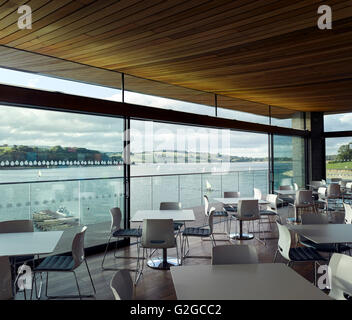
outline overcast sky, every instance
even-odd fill
[[[86,115],[1,106],[0,111],[0,144],[23,145],[81,147],[107,152],[121,151],[123,144],[123,120],[118,118],[101,117]],[[139,121],[133,121],[131,125],[132,129],[132,152],[169,149],[174,149],[206,152],[210,150],[239,156],[256,157],[266,157],[268,153],[267,140],[267,135],[232,131],[208,129]],[[101,87],[31,74],[13,71],[0,68],[0,82],[7,84],[75,94],[117,101],[121,101],[121,90]],[[125,101],[137,104],[177,110],[186,110],[190,112],[212,115],[215,108],[135,93],[126,92]],[[336,128],[340,130],[351,130],[352,114],[341,114],[326,117],[325,127],[328,132]],[[233,117],[246,121],[255,121],[261,123],[267,123],[267,118],[246,113],[223,110],[221,115]],[[335,154],[340,144],[349,143],[351,139],[340,138],[342,139],[329,139],[327,143],[327,154]]]

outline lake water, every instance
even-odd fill
[[[100,166],[96,167],[57,168],[10,170],[6,169],[0,170],[0,220],[32,218],[33,213],[45,210],[57,211],[59,207],[64,207],[83,224],[92,224],[106,221],[110,221],[109,209],[114,206],[123,206],[123,166]],[[252,163],[232,163],[228,164],[214,163],[160,164],[140,164],[131,166],[131,212],[132,216],[137,209],[152,209],[158,208],[161,201],[181,201],[184,208],[201,205],[203,195],[207,193],[210,199],[222,196],[224,191],[240,191],[242,196],[252,196],[254,187],[261,189],[263,193],[267,193],[268,183],[267,163],[263,162]],[[78,179],[80,181],[63,181]],[[46,182],[54,179],[57,182]],[[28,182],[17,184],[8,183]],[[101,179],[114,177],[111,179]]]

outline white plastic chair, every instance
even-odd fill
[[[254,264],[258,263],[258,257],[256,249],[254,246],[240,245],[224,245],[220,246],[212,247],[212,265],[217,265],[238,264]]]
[[[352,208],[350,204],[343,203],[345,211],[345,224],[352,224]]]
[[[296,197],[293,206],[295,214],[295,218],[296,222],[298,220],[299,210],[303,210],[312,209],[314,213],[317,213],[316,207],[314,202],[312,190],[300,190],[296,192]]]
[[[174,227],[172,219],[143,219],[143,231],[141,241],[141,247],[143,250],[142,266],[140,272],[142,276],[144,268],[146,251],[148,249],[161,249],[166,250],[170,248],[176,248],[177,261],[180,261],[178,253],[178,248],[177,241],[174,234]],[[162,260],[162,257],[157,260]]]
[[[242,240],[250,239],[250,237],[242,232],[242,227],[243,221],[247,221],[249,226],[251,221],[252,223],[253,233],[254,231],[254,221],[256,220],[260,221],[261,216],[260,215],[259,205],[257,199],[253,199],[255,200],[239,200],[238,205],[237,219],[239,220],[240,224],[240,241],[242,237]],[[255,237],[255,239],[265,244],[265,240],[260,239]],[[259,231],[259,237],[261,231],[260,227],[260,223],[258,223]]]
[[[283,225],[277,221],[277,225],[279,232],[278,247],[275,253],[274,258],[274,263],[276,260],[278,252],[282,257],[288,261],[286,265],[291,266],[297,262],[314,262],[314,284],[316,284],[316,271],[317,261],[326,261],[326,259],[321,256],[315,249],[303,247],[291,248],[291,235],[289,230],[287,226]]]
[[[126,255],[118,256],[116,255],[117,241],[114,250],[114,257],[117,259],[137,259],[137,265],[136,269],[131,269],[131,271],[136,271],[139,267],[139,247],[140,239],[142,235],[142,231],[140,228],[136,229],[137,228],[131,229],[121,229],[122,214],[120,208],[115,207],[110,209],[111,221],[110,233],[109,237],[104,254],[101,265],[102,270],[119,270],[121,269],[111,267],[107,268],[104,265],[105,260],[109,245],[112,238],[116,238],[117,240],[121,238],[135,238],[137,242],[137,257],[125,256]]]
[[[76,234],[72,242],[72,248],[71,255],[68,256],[64,255],[47,256],[33,271],[34,272],[33,279],[36,286],[35,273],[40,272],[47,272],[46,285],[46,294],[47,298],[80,298],[80,301],[84,297],[95,297],[96,291],[91,275],[85,255],[84,243],[85,233],[88,227],[84,226],[81,231]],[[78,292],[78,296],[76,295],[58,296],[49,296],[48,293],[49,276],[49,272],[73,272]],[[82,295],[80,289],[77,278],[76,270],[84,261],[90,280],[94,293],[89,295]],[[31,295],[32,298],[32,292]]]
[[[348,294],[348,295],[352,296],[352,275],[351,271],[352,267],[352,257],[342,254],[334,253],[331,258],[329,263],[328,274],[330,281],[330,288],[329,297],[338,300],[346,300],[344,294]]]
[[[228,224],[229,218],[228,220],[229,215],[227,211],[225,210],[221,211],[215,210],[213,213],[213,217],[216,218],[220,218],[220,223],[223,222],[224,224],[224,232],[215,232],[212,234],[226,234],[226,236],[229,232],[229,222]],[[204,213],[205,213],[204,220],[204,224],[205,224],[209,216],[210,211],[209,208],[210,207],[209,200],[207,196],[208,195],[203,195],[205,207],[204,205],[205,210]],[[221,221],[221,219],[222,218],[225,220]],[[225,232],[225,229],[227,229],[227,232]],[[226,241],[228,240],[223,240]]]
[[[115,274],[110,282],[110,287],[116,300],[133,300],[134,292],[134,287],[132,279],[129,270],[125,269],[122,269],[115,273]]]

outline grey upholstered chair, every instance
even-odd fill
[[[46,296],[53,299],[56,298],[75,298],[90,297],[94,296],[96,292],[95,288],[87,262],[85,256],[84,247],[84,243],[85,233],[88,227],[84,226],[81,231],[76,234],[72,242],[72,250],[71,255],[66,256],[62,255],[57,255],[46,257],[34,270],[34,275],[33,280],[36,286],[35,273],[40,272],[47,272],[46,285]],[[76,295],[58,296],[49,296],[48,292],[49,272],[72,272],[74,275],[77,288],[78,292],[78,296]],[[84,261],[85,263],[94,293],[94,295],[82,295],[80,289],[75,271]]]
[[[136,229],[122,229],[121,226],[122,216],[120,208],[116,207],[110,209],[111,219],[111,225],[109,238],[106,247],[101,265],[102,270],[120,270],[117,268],[111,268],[113,267],[108,268],[104,267],[104,263],[111,239],[114,238],[118,239],[123,238],[136,238],[137,242],[137,251],[138,257],[122,256],[117,256],[116,253],[117,241],[114,251],[114,257],[117,259],[137,259],[137,268],[131,271],[138,271],[139,259],[139,247],[140,239],[142,235],[142,231],[140,228]]]

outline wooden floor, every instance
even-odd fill
[[[145,266],[144,274],[138,283],[135,293],[135,298],[139,300],[162,300],[177,299],[172,280],[170,271],[158,271]],[[87,257],[87,259],[96,289],[96,294],[94,298],[87,299],[106,300],[112,300],[113,296],[110,288],[109,283],[115,271],[102,271],[101,264],[103,253]],[[247,241],[230,241],[234,244],[248,244],[256,246],[260,263],[268,263],[272,262],[277,246],[277,229],[275,225],[273,231],[265,233],[266,237],[270,237],[271,239],[266,240],[266,245],[255,239]],[[50,273],[49,280],[49,295],[56,295],[77,294],[73,273]],[[211,253],[211,242],[202,240],[195,238],[190,238],[191,255],[209,256]],[[131,268],[135,268],[136,264],[135,260],[117,259],[113,258],[113,250],[106,256],[106,267]],[[88,274],[84,264],[77,269],[77,274],[82,294],[89,294],[92,290]],[[313,279],[313,265],[310,263],[298,263],[292,268],[311,282]],[[184,265],[210,264],[210,259],[198,259],[190,258],[185,260]],[[136,255],[136,244],[129,247],[118,250],[118,255]],[[217,223],[215,231],[222,231],[223,225]],[[231,244],[229,241],[217,241],[217,245]],[[175,250],[173,249],[167,251],[169,256],[175,256]],[[16,299],[23,299],[23,293],[18,293]],[[280,256],[276,262],[284,262]],[[215,235],[219,240],[223,235]],[[46,299],[44,294],[42,299]],[[285,208],[280,210],[286,210]]]

